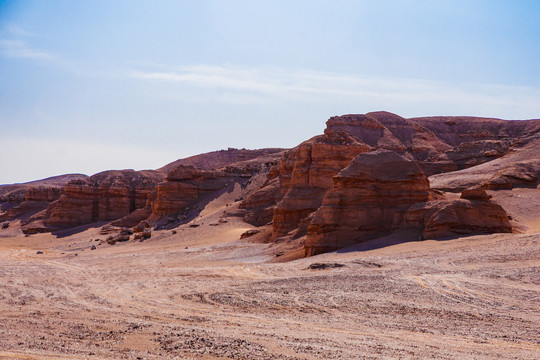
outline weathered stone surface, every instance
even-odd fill
[[[422,209],[425,213],[424,217],[425,221],[423,232],[423,239],[440,239],[451,236],[460,235],[479,234],[502,233],[512,232],[512,229],[507,214],[502,207],[492,202],[486,201],[474,201],[463,199],[458,200],[431,202],[427,203]]]
[[[310,255],[341,248],[365,240],[389,233],[397,229],[402,225],[403,219],[408,208],[416,202],[426,202],[429,198],[429,185],[428,180],[416,162],[407,159],[394,152],[385,150],[380,150],[359,155],[343,170],[337,175],[333,177],[333,189],[326,194],[321,207],[316,211],[308,229],[308,233],[306,241],[306,254]]]
[[[239,204],[240,209],[244,209],[248,210],[244,217],[244,221],[255,226],[262,226],[272,221],[275,206],[283,197],[279,181],[279,178],[275,177],[267,182],[261,189],[244,199],[240,205]]]
[[[249,163],[252,159],[256,163],[273,162],[279,154],[286,149],[272,148],[251,150],[230,148],[226,150],[221,150],[203,154],[197,155],[191,157],[180,159],[166,165],[158,170],[168,173],[180,166],[190,166],[202,170],[208,170],[219,169],[239,162]]]
[[[254,158],[244,161],[229,164],[219,169],[200,169],[192,166],[180,165],[169,172],[165,181],[158,184],[155,195],[150,200],[152,213],[148,220],[158,225],[164,222],[174,223],[178,221],[186,222],[192,220],[207,203],[225,192],[231,192],[237,184],[243,189],[247,188],[255,176],[261,173],[265,174],[277,161],[278,154],[269,154],[258,158]],[[263,175],[259,179],[264,180]]]
[[[76,180],[86,179],[87,175],[77,174],[68,174],[26,183],[9,185],[0,185],[0,221],[8,220],[20,219],[27,223],[27,219],[39,212],[45,210],[50,203],[58,199],[63,192],[63,188],[69,181]]]
[[[280,162],[280,171],[281,191],[285,194],[283,198],[275,207],[273,219],[273,237],[277,238],[286,234],[297,227],[301,220],[320,207],[324,195],[332,186],[332,177],[349,164],[352,159],[358,154],[369,151],[371,147],[358,141],[346,134],[330,131],[326,131],[324,135],[316,137],[303,143],[286,154]]]
[[[515,187],[533,187],[540,183],[540,132],[536,137],[532,137],[519,148],[514,148],[502,157],[493,160],[473,167],[447,173],[430,176],[430,182],[434,188],[451,192],[460,192],[470,187],[483,187],[487,190],[492,190],[511,189]]]
[[[97,174],[85,180],[78,180],[68,183],[64,188],[64,193],[57,202],[49,206],[44,222],[49,227],[67,228],[100,221],[114,220],[129,214],[137,209],[145,206],[148,195],[163,178],[161,173],[154,171],[143,171],[123,170],[121,171],[108,171]]]
[[[466,189],[462,191],[461,196],[462,199],[473,200],[487,200],[491,199],[492,196],[488,195],[485,190],[485,189],[481,187],[475,186],[476,187],[471,187]]]
[[[469,117],[438,117],[405,119],[397,115],[385,112],[376,112],[363,115],[348,115],[333,117],[328,120],[325,133],[301,144],[283,155],[278,166],[281,189],[284,196],[274,209],[273,224],[273,238],[302,233],[300,226],[313,217],[309,227],[315,232],[307,237],[314,241],[314,233],[335,233],[330,225],[318,222],[334,210],[329,204],[324,211],[326,201],[340,202],[339,198],[331,199],[339,193],[331,181],[332,177],[347,166],[351,160],[361,153],[381,149],[393,151],[409,161],[415,160],[426,175],[436,174],[477,167],[513,156],[516,148],[523,148],[539,137],[540,120],[520,121],[509,121]],[[538,181],[537,167],[528,162],[520,167],[506,166],[503,172],[490,179],[494,172],[481,182],[468,178],[460,188],[451,188],[457,192],[464,191],[464,201],[472,200],[472,209],[479,207],[475,202],[489,200],[487,194],[466,189],[472,186],[482,186],[487,189],[508,188],[517,183],[535,185]],[[410,216],[400,225],[422,231],[427,221],[425,212],[418,217]],[[399,225],[385,222],[384,229],[373,224],[363,230],[366,236],[376,235],[392,229]],[[473,212],[459,201],[453,206],[459,214]],[[495,232],[509,229],[506,224],[499,226],[493,223],[488,227]],[[436,195],[428,189],[429,200],[442,200],[443,194]],[[537,156],[532,148],[521,160],[525,161]],[[469,232],[487,227],[473,225],[465,227]],[[357,202],[368,201],[360,190],[354,190],[360,192],[354,197],[363,198]],[[363,211],[350,204],[351,211]],[[374,215],[377,211],[367,213],[377,218],[383,215]],[[397,218],[404,218],[405,209],[401,209],[402,216]],[[369,222],[370,218],[366,216],[365,221]]]

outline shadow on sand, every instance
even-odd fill
[[[401,230],[388,235],[373,239],[368,240],[334,251],[334,253],[345,253],[366,251],[378,249],[403,243],[420,242],[429,240],[438,241],[445,241],[474,236],[479,234],[471,235],[457,234],[437,239],[422,239],[420,231],[407,231]]]
[[[50,233],[58,238],[61,238],[71,236],[85,231],[92,228],[99,228],[105,225],[110,223],[110,221],[102,221],[104,222],[99,222],[88,224],[83,225],[71,228],[53,231]]]

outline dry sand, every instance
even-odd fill
[[[275,258],[276,247],[269,244],[239,239],[240,234],[251,227],[238,219],[223,216],[224,207],[214,203],[195,221],[200,227],[181,226],[174,235],[171,230],[156,231],[146,242],[129,241],[112,246],[94,239],[104,239],[97,226],[69,236],[45,234],[24,237],[16,224],[0,232],[0,359],[365,359],[411,359],[426,358],[451,359],[540,359],[540,238],[537,212],[531,214],[525,203],[513,200],[524,194],[518,192],[499,195],[496,200],[514,204],[513,215],[523,226],[524,233],[477,236],[441,241],[408,242],[371,250],[350,249],[285,263],[268,263]]]

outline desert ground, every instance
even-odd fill
[[[131,241],[108,245],[100,233],[102,223],[64,233],[24,236],[16,223],[0,231],[0,359],[420,359],[540,359],[540,224],[537,207],[530,208],[527,200],[538,195],[537,188],[497,191],[495,200],[505,204],[520,229],[520,233],[474,236],[435,241],[414,241],[405,233],[335,252],[287,262],[279,258],[280,245],[263,242],[260,235],[240,240],[240,234],[253,227],[228,214],[226,204],[211,203],[194,222],[173,229],[153,231],[151,238],[143,242]]]

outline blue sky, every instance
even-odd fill
[[[386,110],[406,117],[436,115],[472,115],[513,119],[540,118],[540,1],[472,1],[389,1],[234,1],[141,1],[129,0],[89,1],[63,0],[0,1],[0,140],[4,149],[0,154],[0,183],[22,182],[70,172],[91,174],[108,169],[154,169],[178,158],[228,147],[291,147],[323,131],[327,119],[334,115]]]

